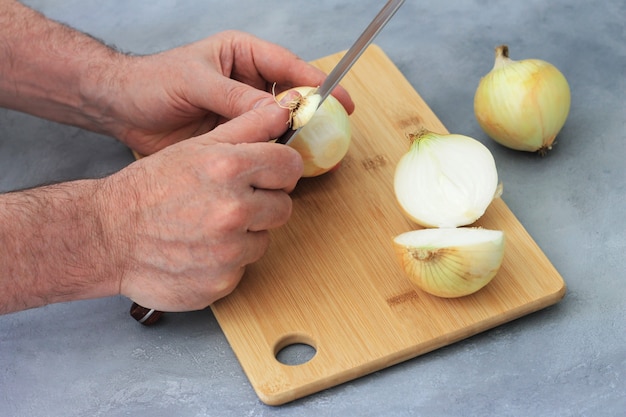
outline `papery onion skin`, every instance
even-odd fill
[[[407,216],[416,223],[425,227],[457,227],[472,224],[483,215],[496,195],[498,188],[498,176],[494,158],[490,151],[480,142],[470,137],[456,134],[440,134],[423,130],[413,136],[409,151],[398,162],[394,176],[394,190],[397,201]]]
[[[348,152],[351,141],[351,126],[349,115],[339,101],[330,95],[322,104],[289,145],[298,151],[303,158],[304,166],[303,177],[316,177],[335,169]],[[304,98],[316,88],[303,86],[295,88]],[[285,92],[277,96],[277,100],[284,96]]]
[[[480,127],[494,140],[502,145],[515,150],[544,153],[551,149],[557,135],[564,125],[569,113],[571,102],[571,95],[569,85],[565,77],[554,65],[540,59],[530,59],[515,61],[508,58],[508,46],[502,45],[496,48],[496,59],[493,69],[480,80],[474,99],[474,112]]]
[[[472,294],[483,288],[495,277],[501,266],[504,256],[505,236],[502,231],[477,228],[457,228],[455,229],[423,229],[410,231],[394,237],[393,244],[397,257],[407,277],[420,289],[435,296],[446,298],[455,298]]]

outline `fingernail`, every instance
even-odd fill
[[[285,95],[280,99],[279,104],[280,105],[284,107],[288,107],[291,103],[298,102],[302,97],[302,95],[297,91],[293,89],[288,91],[287,91]]]

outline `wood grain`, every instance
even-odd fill
[[[353,140],[349,153],[338,171],[316,178],[302,179],[293,195],[294,211],[288,225],[272,232],[272,244],[266,256],[248,269],[239,287],[230,295],[212,306],[212,310],[259,398],[267,404],[279,405],[415,357],[558,302],[565,295],[565,282],[502,199],[495,201],[476,225],[506,231],[506,252],[502,268],[492,282],[476,294],[458,299],[444,299],[431,296],[414,287],[404,275],[396,260],[391,241],[394,236],[417,227],[404,217],[395,201],[392,184],[395,165],[408,148],[406,134],[422,127],[445,133],[445,127],[379,47],[371,45],[342,82],[354,99],[357,109],[352,116]],[[308,363],[295,366],[281,364],[275,356],[280,349],[292,343],[307,343],[318,351]],[[313,62],[328,73],[340,59],[340,53]]]

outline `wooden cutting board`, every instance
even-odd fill
[[[502,199],[496,200],[476,225],[506,231],[506,250],[502,268],[492,282],[476,294],[458,299],[444,299],[431,296],[414,287],[404,275],[396,259],[392,245],[393,236],[417,227],[403,216],[394,198],[393,176],[396,163],[408,148],[406,134],[422,127],[439,132],[448,131],[380,48],[374,45],[367,50],[342,82],[356,102],[356,110],[352,116],[353,140],[348,154],[339,170],[316,178],[302,179],[293,195],[293,213],[288,225],[272,232],[272,243],[265,257],[248,269],[241,283],[233,293],[211,307],[239,361],[260,399],[269,405],[279,405],[415,357],[558,302],[565,295],[565,282]],[[309,361],[300,365],[286,365],[277,360],[276,353],[286,346],[301,343],[313,346],[317,354]],[[340,59],[341,53],[314,61],[317,66],[328,73]]]

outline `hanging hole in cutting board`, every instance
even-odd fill
[[[302,365],[312,360],[317,353],[316,343],[312,338],[304,334],[291,334],[283,337],[276,345],[274,351],[274,355],[277,361],[285,365],[294,366]]]

